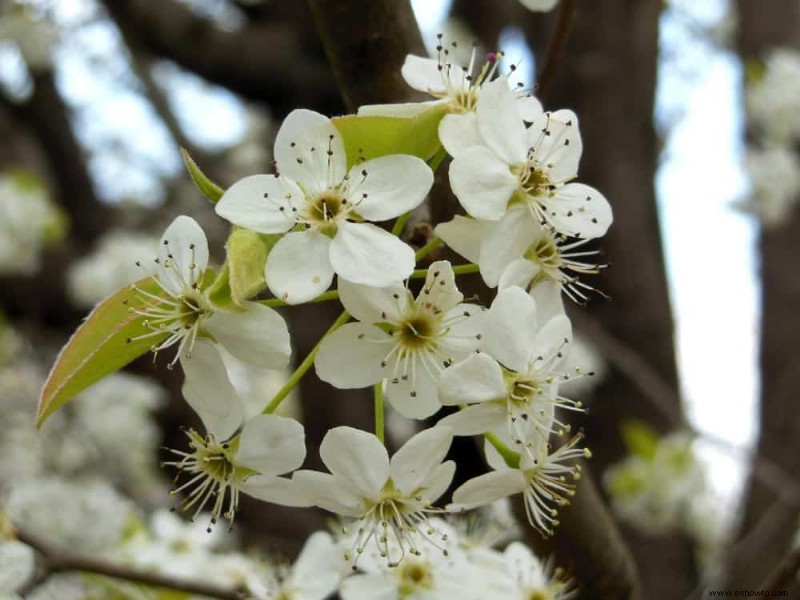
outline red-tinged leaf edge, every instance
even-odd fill
[[[37,412],[37,427],[40,428],[48,417],[79,393],[109,374],[125,366],[167,337],[168,333],[139,340],[127,340],[153,332],[143,324],[144,319],[132,311],[145,305],[142,297],[136,294],[135,288],[154,295],[163,294],[155,279],[148,277],[124,288],[98,304],[87,317],[60,352],[41,391]]]

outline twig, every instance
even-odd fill
[[[93,557],[67,552],[54,547],[31,533],[17,529],[16,534],[17,539],[31,547],[39,553],[42,559],[44,570],[43,576],[38,577],[33,581],[38,582],[44,577],[60,572],[73,571],[94,574],[156,587],[169,589],[224,600],[242,600],[244,593],[232,588],[226,588],[148,572],[99,560]]]
[[[577,0],[563,0],[560,8],[559,17],[555,32],[547,49],[544,62],[537,81],[535,91],[538,98],[543,98],[548,92],[552,82],[557,66],[567,42],[574,18]]]

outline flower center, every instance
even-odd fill
[[[400,565],[398,575],[400,582],[400,586],[399,595],[401,599],[422,589],[431,589],[433,582],[433,578],[431,573],[425,564],[415,560],[406,560]]]
[[[509,391],[509,396],[514,403],[518,405],[524,405],[528,404],[536,397],[543,393],[542,387],[538,381],[531,379],[526,379],[520,378],[512,380]]]
[[[417,351],[423,349],[433,349],[435,345],[434,337],[437,329],[432,316],[420,312],[403,320],[396,334],[402,347],[411,351]]]
[[[554,186],[550,181],[548,174],[536,160],[529,160],[527,164],[512,167],[512,171],[518,179],[521,189],[527,194],[533,196],[549,196]]]
[[[527,600],[552,600],[553,598],[549,591],[544,590],[540,589],[533,589],[528,591]]]
[[[453,103],[454,111],[458,113],[467,113],[472,112],[476,109],[478,97],[478,95],[474,88],[470,87],[469,89],[457,92],[453,98]]]

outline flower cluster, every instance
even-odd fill
[[[204,230],[189,216],[179,216],[165,229],[153,261],[139,261],[143,272],[126,298],[130,350],[170,352],[170,366],[180,364],[184,373],[183,396],[202,422],[203,430],[187,429],[188,449],[173,449],[166,465],[179,470],[172,494],[194,518],[209,512],[207,529],[222,518],[233,524],[241,494],[288,506],[317,506],[342,520],[340,549],[347,565],[362,572],[341,585],[343,598],[562,597],[568,589],[521,546],[511,545],[504,554],[472,551],[440,516],[472,509],[521,494],[530,524],[547,536],[558,523],[558,508],[570,503],[587,449],[580,447],[582,433],[572,434],[566,415],[584,407],[561,393],[561,385],[589,374],[567,363],[574,334],[561,295],[583,304],[594,287],[578,278],[598,272],[591,241],[604,235],[612,221],[610,205],[599,191],[576,180],[582,147],[576,114],[568,110],[545,111],[539,101],[498,72],[498,53],[479,66],[474,51],[469,66],[454,66],[442,44],[437,59],[408,56],[401,72],[411,87],[431,93],[435,100],[416,104],[363,107],[358,115],[333,119],[303,108],[288,114],[274,142],[275,173],[247,176],[214,196],[216,214],[232,224],[225,263],[215,271]],[[326,472],[301,468],[306,458],[305,431],[299,420],[275,412],[304,374],[313,367],[320,379],[339,389],[373,388],[375,396],[375,432],[338,425],[325,434],[318,451]],[[288,327],[276,308],[338,299],[345,311],[271,400],[265,398],[258,412],[247,406],[234,387],[230,357],[261,368],[284,369],[292,352]],[[434,181],[433,170],[448,154],[450,188],[467,214],[435,227],[435,235],[415,248],[402,235],[407,217],[424,202]],[[458,464],[448,458],[454,436],[483,435],[489,472],[461,483],[446,506],[439,502],[453,483]],[[408,420],[438,419],[391,454],[384,442],[384,401]],[[456,280],[463,273],[477,273],[496,294],[488,308],[464,296]],[[430,255],[443,243],[470,262],[457,265]],[[190,163],[193,179],[207,192],[216,188]],[[479,586],[481,569],[490,569],[493,591]],[[90,327],[106,306],[102,302],[83,327]],[[305,583],[301,577],[281,580],[298,589]],[[397,141],[398,153],[387,151],[385,138]],[[323,597],[285,592],[280,598]],[[311,539],[314,547],[333,543]],[[426,143],[403,143],[420,136]]]

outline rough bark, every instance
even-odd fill
[[[761,301],[762,313],[759,363],[761,374],[760,419],[761,423],[757,454],[771,460],[796,479],[800,479],[800,414],[797,410],[796,392],[800,387],[800,362],[796,355],[797,341],[800,337],[800,321],[797,317],[797,308],[800,304],[800,274],[796,267],[796,258],[800,252],[800,239],[796,236],[800,223],[800,211],[795,210],[788,221],[776,228],[761,230],[759,242],[761,261]],[[780,563],[795,535],[799,513],[796,507],[782,505],[777,492],[755,478],[751,478],[746,489],[740,535],[748,535],[756,528],[769,528],[771,534],[757,546],[749,547],[747,553],[737,552],[732,554],[729,565],[729,584],[736,587],[754,586],[766,578],[768,573]],[[740,30],[738,44],[743,61],[762,60],[774,46],[792,46],[800,51],[800,5],[790,0],[772,0],[767,11],[758,0],[738,0]],[[763,519],[769,511],[774,515],[769,519]]]

